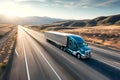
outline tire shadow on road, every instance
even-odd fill
[[[112,80],[119,80],[120,76],[120,70],[116,68],[106,64],[97,60],[93,59],[88,59],[90,60],[82,60],[82,62],[94,69],[107,77]]]

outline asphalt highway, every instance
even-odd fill
[[[89,45],[89,46],[92,50],[92,58],[87,60],[79,60],[74,56],[70,55],[70,54],[63,51],[58,48],[54,45],[50,43],[46,42],[45,38],[43,33],[37,32],[33,30],[28,29],[19,25],[18,27],[18,31],[17,42],[13,59],[12,66],[9,77],[9,80],[120,80],[120,52],[115,51],[104,48],[93,46],[95,45]]]

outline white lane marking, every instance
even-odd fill
[[[59,80],[63,80],[61,78],[52,66],[45,57],[41,52],[40,52],[42,56],[48,64],[53,71],[55,73]]]
[[[25,61],[27,73],[28,80],[30,80],[30,76],[28,66],[27,59],[24,46],[23,40],[22,39],[23,49],[24,53],[23,51],[25,57]]]
[[[18,57],[19,55],[16,49],[15,48],[15,52]]]
[[[59,80],[63,80],[61,78],[52,66],[46,58],[39,49],[35,44],[31,41],[36,48],[40,53],[40,54],[50,67],[55,74],[58,78]]]

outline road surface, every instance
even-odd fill
[[[18,31],[17,42],[12,66],[9,77],[9,80],[120,80],[120,52],[116,52],[111,50],[106,50],[108,49],[101,48],[91,45],[88,46],[92,49],[93,54],[92,58],[88,60],[79,60],[73,56],[68,53],[64,52],[58,48],[54,45],[50,44],[51,43],[46,42],[44,35],[41,33],[28,29],[21,26],[18,26]]]

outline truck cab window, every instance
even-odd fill
[[[74,41],[73,50],[76,51],[77,49],[77,45]]]
[[[69,40],[68,48],[69,47],[71,50],[72,46],[72,40]]]

